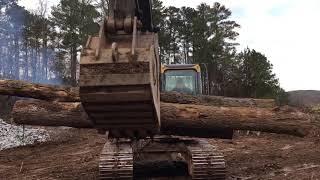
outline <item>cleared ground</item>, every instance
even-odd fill
[[[237,134],[234,140],[230,141],[218,140],[210,140],[210,142],[218,146],[220,150],[224,152],[228,165],[228,179],[281,179],[299,180],[303,179],[314,180],[320,179],[320,137],[306,138],[300,138],[278,135],[269,135],[263,134],[259,136],[255,134],[246,135],[246,134],[241,135]],[[57,136],[55,141],[31,146],[0,151],[0,179],[96,179],[98,172],[97,164],[100,151],[105,141],[105,137],[97,135],[95,131],[77,130],[70,130],[70,132]]]

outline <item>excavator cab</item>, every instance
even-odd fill
[[[161,88],[162,92],[177,92],[181,93],[194,95],[198,95],[202,94],[201,72],[201,70],[200,65],[196,64],[186,64],[182,65],[162,65],[161,68]]]

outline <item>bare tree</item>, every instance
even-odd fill
[[[48,0],[38,0],[39,5],[37,9],[37,14],[42,17],[46,17],[47,16],[48,8]]]

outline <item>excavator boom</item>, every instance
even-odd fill
[[[160,101],[159,84],[159,70],[158,43],[157,35],[153,30],[151,12],[151,1],[139,0],[111,0],[109,3],[109,13],[101,27],[99,37],[90,37],[82,54],[80,64],[80,95],[83,106],[96,128],[103,132],[108,131],[109,137],[120,138],[143,138],[156,135],[160,128],[160,120],[159,105]]]

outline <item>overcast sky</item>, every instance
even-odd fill
[[[320,31],[320,0],[215,0],[164,0],[165,5],[172,5],[180,7],[185,6],[195,7],[202,2],[212,5],[215,2],[219,2],[232,10],[233,14],[231,18],[241,25],[241,29],[238,30],[240,35],[237,41],[240,42],[239,51],[247,47],[252,48],[265,54],[274,66],[274,71],[280,80],[281,85],[286,91],[295,90],[320,90],[320,45],[319,47],[320,37],[319,35]],[[37,0],[21,0],[20,4],[29,9],[33,9],[37,7]],[[56,4],[60,0],[49,0],[50,5]]]

